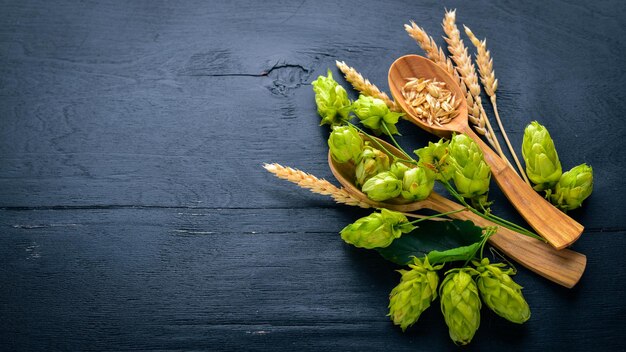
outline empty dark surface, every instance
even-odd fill
[[[343,206],[275,178],[260,167],[265,162],[280,162],[332,180],[326,161],[326,128],[319,128],[310,82],[329,68],[340,78],[333,61],[345,60],[382,88],[386,86],[386,70],[397,56],[421,52],[401,26],[413,18],[442,43],[440,23],[445,8],[458,8],[458,24],[468,24],[479,37],[488,37],[500,84],[498,104],[514,146],[520,146],[524,126],[536,118],[550,129],[566,170],[584,161],[595,168],[595,192],[582,209],[570,213],[587,228],[573,248],[588,255],[588,269],[577,287],[567,290],[521,268],[517,278],[532,309],[532,320],[521,326],[507,323],[484,308],[481,326],[469,350],[625,350],[626,219],[623,205],[625,99],[626,8],[619,1],[529,2],[507,1],[373,1],[304,1],[189,1],[183,2],[1,1],[0,8],[0,340],[1,350],[364,350],[421,351],[454,349],[437,306],[424,313],[419,323],[404,334],[386,318],[389,292],[399,279],[394,267],[372,252],[360,251],[342,243],[336,232],[367,212]],[[414,149],[434,138],[401,121],[402,144]],[[496,189],[494,211],[511,220],[522,221]]]

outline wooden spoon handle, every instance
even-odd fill
[[[577,240],[582,233],[584,227],[580,224],[556,208],[537,193],[527,184],[489,147],[468,127],[463,132],[477,142],[484,154],[486,162],[491,166],[492,173],[501,190],[518,211],[535,230],[540,235],[548,241],[551,245],[557,249],[565,248]]]
[[[580,279],[585,270],[586,264],[586,255],[567,249],[557,251],[549,245],[540,241],[510,230],[500,226],[496,234],[492,235],[489,240],[489,243],[515,261],[534,272],[552,281],[568,288],[573,287]],[[463,206],[433,192],[428,199],[428,207],[439,212],[446,212],[461,209]],[[494,226],[495,224],[469,211],[465,211],[449,215],[451,217],[466,220],[470,220],[478,226]]]

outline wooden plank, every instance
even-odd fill
[[[344,59],[382,87],[386,85],[386,63],[369,59],[375,52],[390,64],[397,55],[419,51],[401,29],[402,19],[375,18],[374,29],[388,22],[389,28],[398,28],[386,36],[369,36],[367,42],[351,31],[365,13],[333,31],[348,34],[341,41],[323,44],[317,39],[326,9],[315,16],[296,15],[299,21],[289,34],[273,29],[273,19],[251,18],[258,8],[237,15],[237,22],[223,17],[230,5],[223,4],[210,15],[204,9],[194,15],[165,5],[127,9],[136,16],[120,16],[121,9],[102,3],[93,8],[41,5],[10,6],[11,18],[5,18],[2,75],[6,81],[0,113],[3,117],[0,144],[0,206],[51,206],[130,205],[187,206],[191,204],[212,204],[222,207],[271,206],[274,200],[256,193],[268,183],[258,166],[263,162],[276,161],[300,167],[324,177],[331,177],[323,162],[325,130],[317,128],[314,104],[308,83],[339,59]],[[536,118],[548,125],[558,145],[565,169],[584,161],[594,166],[597,179],[603,180],[584,211],[574,212],[575,219],[597,229],[611,219],[620,219],[618,207],[599,199],[610,199],[622,183],[618,175],[625,163],[615,154],[626,146],[612,124],[618,117],[617,112],[592,109],[586,113],[610,118],[608,124],[581,124],[575,117],[581,111],[563,103],[579,92],[570,81],[581,75],[604,33],[616,24],[608,19],[603,31],[581,32],[581,24],[567,17],[557,30],[548,31],[553,36],[572,30],[571,46],[592,45],[577,56],[558,57],[561,49],[542,62],[536,54],[549,46],[542,40],[523,43],[529,47],[506,46],[526,30],[534,39],[545,26],[546,17],[518,19],[504,31],[497,30],[507,16],[512,18],[519,9],[498,14],[504,17],[491,20],[471,9],[461,9],[459,19],[475,25],[475,32],[488,34],[501,84],[502,108],[515,145],[520,145],[523,125]],[[583,75],[593,84],[616,85],[613,56],[593,57],[605,69]],[[549,83],[554,96],[546,100],[529,88],[529,81],[514,75],[520,71],[530,78],[560,74]],[[604,87],[599,91],[586,92],[579,97],[601,107],[614,106]],[[417,148],[432,138],[403,123],[409,149]],[[412,12],[435,35],[439,29],[421,6]],[[589,136],[605,136],[606,143],[591,143],[585,148],[578,148],[582,131]],[[255,26],[268,29],[252,45],[245,35]],[[154,27],[146,24],[173,11],[167,20]],[[271,49],[279,38],[289,50]],[[241,28],[240,21],[252,20],[252,26]],[[48,43],[63,43],[63,51]],[[515,113],[515,109],[529,111],[525,116]],[[524,48],[530,57],[520,61]],[[503,211],[513,213],[503,200]],[[400,9],[385,8],[391,15]],[[442,12],[428,7],[428,14]],[[69,27],[63,25],[62,18],[73,24]],[[623,220],[613,226],[625,228]],[[572,7],[573,14],[585,10]],[[533,87],[545,89],[538,81]],[[617,48],[624,43],[618,37]],[[110,29],[112,22],[121,26]]]
[[[321,219],[310,215],[311,209],[223,210],[139,209],[102,209],[92,210],[0,211],[0,248],[4,248],[0,280],[5,286],[0,292],[1,330],[9,349],[198,349],[287,350],[298,347],[310,350],[332,348],[348,350],[390,348],[405,350],[420,348],[429,350],[449,347],[446,327],[435,304],[416,327],[403,334],[385,318],[388,293],[398,280],[395,267],[374,253],[347,246],[338,237],[336,231],[353,214],[329,209],[316,212]],[[611,280],[605,280],[606,255],[616,267],[624,266],[624,232],[599,234],[582,239],[576,245],[589,256],[588,272],[573,291],[561,288],[521,268],[516,280],[526,287],[525,294],[534,315],[523,327],[510,324],[484,309],[482,324],[474,347],[502,349],[514,343],[524,346],[574,347],[589,348],[598,343],[616,344],[620,336],[606,332],[608,326],[618,327],[625,310],[621,303],[626,297],[621,282],[625,279],[622,271],[613,271]],[[575,339],[577,330],[595,339]],[[290,229],[277,226],[275,222],[298,225]]]
[[[330,67],[341,82],[333,60],[344,60],[382,88],[386,88],[388,66],[400,55],[420,52],[401,26],[413,18],[440,42],[443,5],[434,2],[364,1],[356,5],[333,1],[209,2],[87,2],[26,0],[0,3],[0,299],[0,339],[3,350],[330,350],[439,350],[452,348],[437,307],[431,308],[416,327],[403,334],[385,318],[388,293],[398,280],[393,267],[372,253],[351,248],[338,240],[337,231],[367,211],[340,206],[274,178],[261,168],[262,162],[279,162],[331,179],[326,163],[326,128],[319,128],[310,82]],[[487,36],[499,82],[499,109],[514,145],[520,147],[524,126],[536,118],[550,129],[565,169],[586,161],[595,168],[595,192],[582,209],[570,213],[587,228],[573,248],[588,255],[588,270],[573,290],[562,289],[521,268],[517,280],[523,285],[534,316],[523,326],[512,326],[484,309],[481,328],[469,350],[555,350],[626,349],[622,337],[625,294],[623,283],[625,219],[620,196],[623,190],[625,91],[622,87],[626,8],[615,1],[526,2],[506,1],[449,2],[448,8],[458,7],[458,22],[469,25],[479,37]],[[401,122],[402,142],[409,151],[435,139]],[[495,213],[522,224],[521,219],[494,185]]]

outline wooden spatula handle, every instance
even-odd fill
[[[540,241],[499,226],[497,233],[490,237],[489,243],[515,261],[541,276],[561,285],[570,288],[574,286],[580,279],[586,267],[586,256],[577,252],[567,249],[557,251],[549,245]],[[429,203],[427,207],[440,212],[446,212],[461,209],[463,206],[433,192],[428,199]],[[495,224],[469,211],[465,211],[449,215],[455,218],[465,220],[470,220],[478,226],[494,226]]]
[[[551,245],[557,249],[565,248],[577,240],[582,233],[584,227],[580,224],[556,208],[537,193],[527,184],[489,147],[468,127],[464,132],[479,144],[484,154],[486,162],[491,166],[492,174],[500,188],[508,199],[536,232],[548,241]]]

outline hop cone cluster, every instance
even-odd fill
[[[435,180],[434,173],[428,169],[419,166],[405,171],[402,181],[402,191],[401,193],[402,197],[408,200],[415,201],[423,200],[429,196],[433,189]]]
[[[363,185],[362,190],[369,198],[375,201],[385,201],[385,200],[397,197],[402,191],[402,181],[397,178],[392,172],[386,171],[388,172],[382,172],[368,179]]]
[[[328,76],[319,76],[316,80],[312,82],[318,112],[322,119],[320,125],[328,124],[331,125],[340,125],[349,120],[349,115],[352,108],[350,100],[348,98],[346,90],[333,79],[331,71],[328,69]]]
[[[552,139],[547,129],[534,120],[530,125],[527,126],[524,132],[522,147],[522,154],[526,164],[526,172],[528,177],[535,185],[533,188],[538,191],[548,190],[556,184],[561,176],[562,172],[562,168]]]
[[[344,241],[357,247],[369,249],[387,247],[392,243],[394,239],[398,238],[404,233],[411,232],[415,227],[411,225],[403,214],[385,209],[382,209],[380,213],[375,212],[366,217],[359,219],[355,222],[345,227],[340,233],[341,237]]]
[[[457,134],[451,139],[449,147],[449,157],[454,168],[454,172],[452,177],[457,191],[464,197],[478,200],[482,205],[486,205],[486,195],[489,190],[489,186],[491,174],[491,170],[488,164],[485,162],[483,154],[479,147],[471,138],[464,134]]]
[[[372,130],[376,135],[380,135],[381,133],[390,134],[398,134],[396,124],[403,113],[391,112],[383,100],[364,95],[360,95],[357,101],[355,101],[352,107],[354,112],[364,126],[365,126]]]
[[[449,329],[450,338],[457,344],[462,345],[468,344],[472,339],[480,324],[480,313],[481,303],[477,287],[471,275],[473,269],[467,268],[450,271],[442,282],[439,292],[441,303],[441,309],[446,323]]]
[[[391,166],[389,171],[393,173],[399,180],[402,180],[406,171],[410,169],[407,165],[401,162],[394,162]]]
[[[352,160],[356,161],[358,158],[363,148],[364,144],[363,140],[356,129],[351,126],[333,126],[332,131],[328,140],[328,143],[332,158],[341,164]]]
[[[437,271],[441,266],[434,267],[429,264],[427,256],[423,262],[417,258],[414,259],[414,263],[409,265],[410,270],[399,270],[398,272],[402,275],[400,283],[390,292],[389,315],[394,324],[400,326],[403,331],[417,321],[421,315],[437,297],[437,288],[439,281]]]
[[[442,139],[436,143],[429,142],[428,146],[414,151],[414,153],[419,157],[419,165],[436,173],[436,179],[441,180],[448,180],[452,177],[454,170],[448,161],[449,151],[448,152],[449,142]]]
[[[514,271],[511,269],[506,269],[504,264],[490,264],[488,258],[483,258],[480,263],[476,262],[474,263],[479,274],[477,281],[477,285],[484,303],[498,315],[514,323],[521,324],[527,321],[531,317],[530,309],[521,291],[522,287],[513,281],[510,275]]]
[[[389,170],[389,156],[381,151],[370,146],[365,146],[363,149],[356,166],[356,182],[357,186],[361,186],[370,178],[379,173]]]
[[[554,193],[551,194],[550,199],[552,203],[556,205],[560,209],[567,211],[580,207],[583,201],[592,193],[593,187],[593,172],[592,167],[585,164],[581,164],[564,173],[561,177],[556,185]]]

